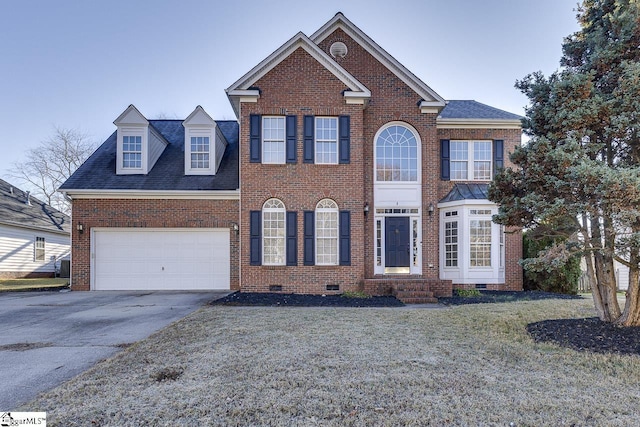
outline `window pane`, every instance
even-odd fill
[[[323,199],[317,204],[315,213],[316,219],[315,230],[316,236],[316,264],[321,265],[338,265],[338,209],[337,205],[333,200],[327,199]]]
[[[286,230],[285,217],[285,208],[283,203],[277,199],[269,199],[263,206],[263,264],[268,265],[285,265],[285,234]]]
[[[37,261],[45,261],[45,238],[43,237],[37,237],[35,238],[34,247],[34,260]]]
[[[491,148],[492,142],[474,142],[474,179],[479,180],[491,180],[491,159],[492,153]]]
[[[457,267],[458,263],[458,225],[457,221],[445,222],[445,267]]]
[[[470,220],[470,267],[491,267],[491,220]]]
[[[315,162],[321,164],[338,164],[338,159],[337,152],[338,148],[337,123],[337,118],[333,117],[316,117],[315,124],[315,142],[316,158]]]
[[[376,179],[379,181],[387,181],[396,182],[417,181],[417,157],[418,151],[416,138],[410,130],[403,126],[390,126],[381,132],[376,141]]]
[[[263,163],[285,163],[285,117],[263,117]]]

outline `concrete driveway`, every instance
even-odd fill
[[[32,399],[40,392],[51,389],[91,367],[98,362],[113,355],[130,344],[145,338],[173,322],[182,318],[208,302],[223,296],[230,292],[171,292],[147,291],[112,292],[103,291],[99,292],[24,292],[0,293],[0,389],[0,411],[10,411]]]

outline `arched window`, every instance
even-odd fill
[[[285,215],[285,206],[283,202],[278,199],[273,198],[268,200],[263,204],[262,213],[263,236],[262,240],[263,246],[263,265],[285,265],[286,258],[285,243],[286,232]]]
[[[400,124],[393,124],[380,131],[375,141],[376,147],[376,181],[383,182],[418,182],[418,141],[412,130],[405,126]]]
[[[315,214],[316,222],[315,226],[316,238],[316,265],[338,265],[338,247],[339,229],[338,218],[339,214],[336,202],[330,199],[322,199],[317,203]]]

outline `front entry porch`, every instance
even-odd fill
[[[393,295],[403,302],[409,304],[438,303],[437,297],[452,297],[452,280],[447,280],[435,279],[400,276],[401,277],[395,277],[373,278],[364,280],[364,292],[373,295]]]

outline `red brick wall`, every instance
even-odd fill
[[[238,200],[202,200],[198,199],[186,200],[150,199],[75,199],[72,204],[72,245],[71,286],[73,290],[89,290],[91,277],[90,264],[90,245],[91,227],[108,227],[123,228],[127,227],[152,228],[230,228],[230,281],[231,289],[239,289],[239,267],[238,256],[239,240],[232,228],[232,222],[238,222]],[[79,223],[83,224],[84,233],[80,234],[76,231]]]
[[[372,92],[371,100],[364,112],[364,138],[363,167],[365,199],[374,210],[374,138],[381,127],[393,121],[405,122],[417,130],[421,139],[422,173],[422,207],[438,203],[439,145],[436,135],[436,114],[422,114],[418,106],[421,97],[374,57],[352,39],[343,30],[338,29],[319,44],[326,53],[334,42],[341,41],[348,47],[348,55],[337,61]],[[435,279],[439,278],[438,263],[438,228],[437,215],[428,216],[427,210],[423,208],[422,226],[423,232],[422,260],[423,272],[422,277]],[[365,265],[366,277],[374,277],[374,220],[372,211],[366,221],[365,248]]]
[[[242,264],[240,283],[243,291],[268,292],[271,285],[281,285],[283,292],[310,293],[316,294],[327,293],[327,285],[339,285],[340,291],[355,290],[364,276],[363,231],[363,166],[362,105],[346,105],[342,92],[346,86],[302,49],[298,49],[275,68],[253,85],[261,89],[261,95],[257,103],[242,103],[241,110],[240,158],[241,162],[241,253]],[[296,211],[298,222],[298,266],[249,266],[249,218],[251,210],[261,210],[263,203],[273,197],[280,199],[285,205],[286,211]],[[303,266],[303,211],[314,211],[318,201],[324,198],[331,198],[337,203],[340,210],[349,210],[351,214],[351,266]],[[274,115],[296,115],[298,127],[297,164],[273,164],[249,163],[249,114]],[[303,163],[303,115],[328,116],[350,115],[351,151],[349,164],[325,165]]]

